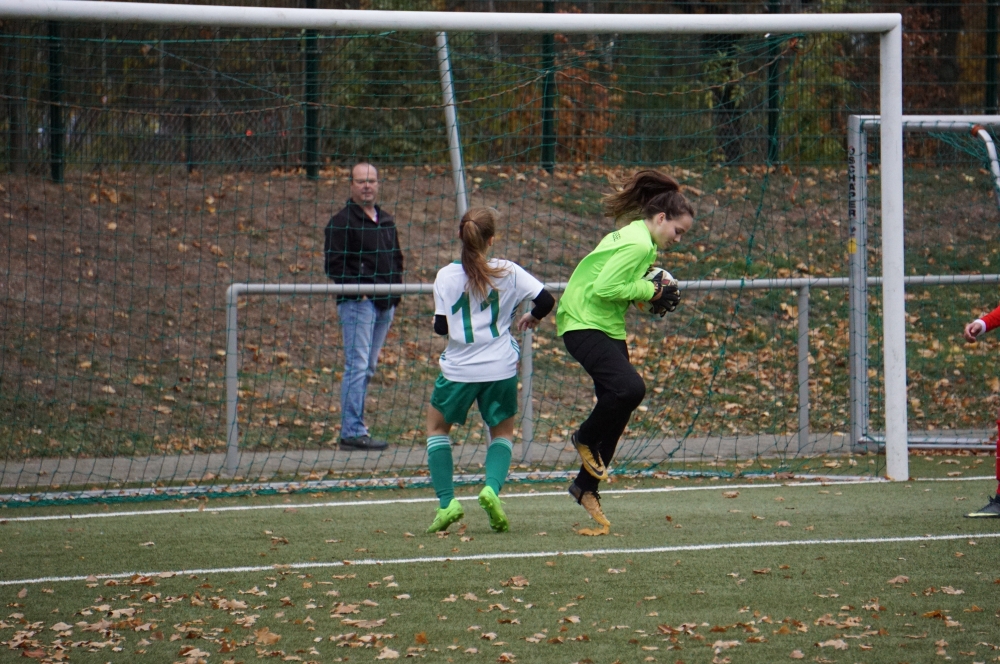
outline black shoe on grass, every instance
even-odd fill
[[[357,437],[341,438],[339,445],[340,449],[349,450],[381,450],[387,448],[387,442],[379,440],[374,440],[368,434]]]
[[[987,505],[976,511],[966,514],[966,517],[973,518],[1000,518],[1000,494],[992,497]]]

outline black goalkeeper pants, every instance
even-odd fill
[[[599,449],[601,459],[606,466],[611,463],[619,440],[633,412],[640,404],[645,395],[646,386],[642,378],[630,363],[627,344],[624,340],[613,339],[600,330],[577,330],[564,333],[563,340],[568,351],[582,366],[594,381],[597,402],[589,417],[581,424],[578,433],[579,440],[590,447]],[[600,482],[582,468],[575,482],[583,491],[596,491]]]

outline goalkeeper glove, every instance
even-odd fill
[[[680,301],[680,292],[677,285],[663,285],[661,275],[657,275],[657,278],[653,282],[656,287],[654,297],[650,300],[652,313],[663,317],[666,313],[675,311]]]

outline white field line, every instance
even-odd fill
[[[372,566],[401,565],[429,563],[529,559],[563,556],[628,555],[784,547],[797,546],[877,544],[984,539],[1000,539],[1000,532],[989,533],[905,536],[873,538],[738,542],[635,548],[614,548],[585,550],[506,552],[474,555],[421,557],[390,559],[369,559],[298,563],[264,566],[247,566],[220,568],[203,568],[153,572],[132,572],[9,580],[0,580],[0,586],[25,585],[93,580],[126,579],[136,575],[166,578],[173,576],[255,572]]]
[[[333,501],[314,503],[289,503],[219,507],[179,508],[151,510],[135,510],[115,512],[90,512],[75,514],[48,515],[19,517],[0,517],[0,523],[66,520],[182,514],[203,512],[208,513],[321,508],[426,503],[437,501],[435,497],[375,500]],[[878,483],[886,481],[879,478],[830,482],[825,479],[821,481],[762,484],[721,484],[701,486],[665,487],[634,489],[602,490],[601,495],[657,493],[692,491],[825,486],[834,484],[838,486],[845,485]],[[567,496],[565,491],[503,493],[503,499]],[[460,501],[478,501],[476,496],[456,497]]]
[[[21,517],[0,517],[0,523],[70,520],[197,513],[215,513],[248,511],[322,508],[425,503],[437,501],[434,497],[419,498],[375,500],[333,501],[314,503],[287,503],[263,505],[252,505],[206,508],[181,508],[150,510],[135,510],[116,512],[91,512],[75,514],[48,515]],[[602,495],[656,493],[717,490],[786,488],[883,483],[888,481],[881,478],[871,478],[844,480],[833,480],[826,478],[818,481],[763,484],[722,484],[701,486],[663,487],[640,489],[601,490]],[[568,495],[562,491],[503,493],[503,499],[562,496]],[[995,481],[993,475],[955,478],[926,478],[911,480],[924,482],[961,481]],[[456,497],[460,501],[477,501],[475,496]]]

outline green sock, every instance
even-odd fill
[[[497,495],[499,495],[509,471],[512,453],[512,442],[502,437],[493,438],[487,451],[485,465],[486,485],[492,488]]]
[[[454,498],[453,475],[453,462],[450,437],[446,436],[429,436],[427,440],[427,459],[433,485],[441,508],[447,507]]]

